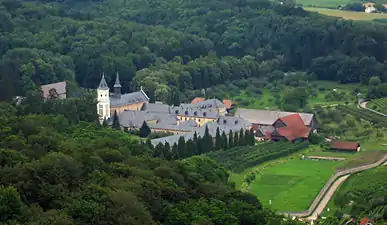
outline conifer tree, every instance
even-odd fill
[[[164,149],[164,145],[162,143],[158,143],[155,148],[153,154],[154,157],[163,157]]]
[[[146,141],[146,145],[152,150],[154,149],[152,143],[151,144],[151,139],[148,138]]]
[[[239,132],[235,132],[234,134],[234,138],[233,143],[234,141],[234,147],[239,146],[240,142],[239,144]]]
[[[228,138],[228,148],[233,148],[234,146],[234,136],[232,131],[230,130]]]
[[[242,128],[241,127],[239,134],[239,146],[244,146],[245,144],[244,132]]]
[[[251,143],[250,130],[247,129],[245,130],[244,131],[245,145],[251,145]]]
[[[118,114],[117,116],[117,111],[115,111],[114,114],[113,118],[112,127],[114,129],[121,130],[119,119]]]
[[[194,144],[193,140],[189,139],[186,143],[186,147],[187,157],[190,157],[196,154],[195,146],[195,142]]]
[[[219,128],[218,126],[216,132],[215,145],[215,149],[218,150],[222,148],[222,141]]]
[[[227,135],[226,135],[225,131],[222,132],[221,140],[222,142],[221,147],[224,151],[225,150],[229,147],[227,146],[228,144]]]
[[[170,143],[166,142],[163,149],[163,155],[165,159],[170,160],[172,159],[171,149],[169,144]]]
[[[172,158],[173,159],[179,159],[179,153],[178,146],[175,142],[172,147],[172,153],[171,151],[172,155],[171,159]]]
[[[149,135],[151,132],[151,130],[146,122],[147,121],[144,121],[140,129],[139,130],[140,137],[145,137],[149,136]]]
[[[202,144],[204,145],[202,145],[204,152],[208,152],[212,150],[213,150],[213,142],[212,137],[209,133],[209,129],[207,125],[206,125],[205,129],[205,133],[203,138],[202,139]]]
[[[183,136],[180,136],[179,140],[178,141],[178,155],[181,159],[182,158],[188,157],[186,149],[186,144],[185,140]]]
[[[108,124],[106,118],[104,118],[102,125],[102,127],[106,128],[107,126],[108,128]]]
[[[201,142],[198,136],[196,130],[194,133],[194,137],[195,151],[195,155],[201,154],[203,151],[201,144]]]
[[[254,131],[251,127],[250,132],[250,145],[255,145],[255,136]]]

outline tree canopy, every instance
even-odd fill
[[[231,0],[223,1],[216,0],[195,2],[172,0],[159,2],[138,0],[68,1],[58,0],[45,1],[0,0],[1,23],[0,76],[1,99],[8,99],[16,95],[24,95],[35,87],[44,84],[66,80],[71,83],[87,88],[96,88],[100,79],[101,71],[105,71],[107,82],[111,85],[114,81],[115,72],[119,70],[124,92],[134,91],[142,86],[151,98],[175,104],[186,99],[188,91],[248,78],[275,79],[274,72],[279,70],[286,71],[299,70],[315,74],[318,79],[338,81],[344,83],[358,82],[367,83],[371,76],[378,76],[384,83],[387,79],[385,60],[387,32],[381,24],[373,23],[364,24],[328,17],[305,11],[293,4],[280,4],[276,1],[260,0],[238,1]]]
[[[95,122],[81,122],[71,123],[65,116],[41,114],[24,114],[20,112],[21,106],[16,107],[1,102],[0,127],[0,208],[0,224],[14,225],[23,224],[86,225],[93,224],[100,225],[113,224],[117,225],[196,224],[213,224],[217,225],[232,224],[288,224],[280,217],[262,208],[258,199],[252,195],[235,190],[228,182],[229,174],[225,169],[206,156],[195,156],[181,160],[167,160],[154,155],[149,143],[143,143],[140,138],[108,127],[104,127]],[[179,150],[184,147],[175,145],[171,149]],[[191,146],[192,142],[187,142],[187,146]]]

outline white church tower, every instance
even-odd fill
[[[109,88],[107,84],[103,73],[101,81],[97,90],[98,97],[97,98],[98,102],[97,107],[97,111],[101,121],[110,118],[110,105]]]

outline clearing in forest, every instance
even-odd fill
[[[320,8],[308,7],[304,7],[305,10],[315,12],[329,16],[338,17],[340,17],[344,19],[353,20],[368,20],[381,19],[385,19],[387,18],[387,14],[377,13],[371,13],[359,12],[340,10],[336,9]]]
[[[314,7],[320,7],[325,8],[323,7],[330,8],[336,8],[340,5],[345,5],[351,2],[351,0],[297,0],[296,3],[298,4],[302,4],[303,6]]]

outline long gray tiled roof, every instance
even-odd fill
[[[238,108],[235,114],[235,115],[243,118],[247,120],[252,123],[267,125],[271,125],[278,119],[282,117],[294,114],[298,112],[285,112],[277,111],[261,110]],[[305,125],[310,125],[314,116],[313,114],[305,113],[298,113],[299,114]]]
[[[174,113],[179,116],[191,117],[202,118],[214,118],[214,119],[218,118],[219,114],[216,110],[212,109],[205,109],[191,108],[187,108],[179,107],[181,108],[176,108],[174,109]]]
[[[185,132],[194,131],[196,128],[197,130],[197,123],[193,120],[188,120],[190,121],[185,121],[181,123],[178,125],[173,125],[165,123],[161,123],[151,124],[150,127],[156,129],[166,129],[170,130],[181,131]]]
[[[127,110],[129,111],[125,111],[120,114],[119,115],[119,121],[121,126],[126,127],[140,128],[142,125],[144,121],[157,120],[157,118],[153,115],[149,113],[143,111]]]
[[[175,143],[177,143],[180,137],[183,136],[185,140],[193,139],[194,135],[195,131],[196,132],[198,137],[200,137],[204,136],[205,131],[205,127],[207,126],[209,130],[209,134],[213,137],[215,137],[217,128],[219,127],[220,133],[221,133],[225,132],[227,136],[230,131],[235,132],[240,131],[240,129],[247,129],[251,124],[251,123],[241,118],[235,117],[230,117],[222,116],[215,122],[211,122],[206,124],[206,126],[201,126],[203,127],[198,128],[191,132],[183,134],[179,134],[171,136],[155,139],[151,140],[152,145],[156,146],[159,143],[163,143],[164,145],[167,141],[171,146]]]
[[[153,113],[170,113],[175,112],[172,109],[173,107],[166,104],[160,103],[147,103],[143,106],[142,110],[145,111]]]
[[[123,106],[123,105],[132,104],[138,103],[145,102],[149,101],[149,98],[142,89],[140,91],[127,94],[124,94],[119,97],[113,96],[115,95],[110,96],[110,105],[114,107]]]
[[[196,103],[197,106],[205,108],[214,108],[212,109],[218,108],[222,108],[226,107],[220,100],[213,98],[215,99],[207,99],[207,100]]]

